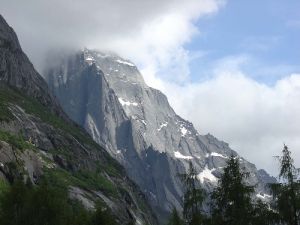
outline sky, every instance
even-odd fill
[[[44,67],[52,62],[46,61],[48,53],[54,51],[64,51],[86,47],[113,51],[137,64],[148,84],[163,91],[178,114],[192,122],[201,134],[209,133],[229,143],[231,147],[244,157],[275,176],[278,174],[278,164],[273,156],[279,155],[284,143],[289,146],[296,164],[300,167],[300,37],[300,0],[251,0],[246,1],[230,0],[112,0],[108,1],[102,0],[54,0],[50,1],[42,0],[0,0],[1,13],[18,34],[22,47],[38,70],[42,72]]]

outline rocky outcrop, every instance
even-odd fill
[[[269,175],[261,176],[254,165],[242,158],[225,143],[220,141],[210,134],[200,135],[191,123],[178,116],[170,106],[166,97],[160,91],[147,86],[136,66],[131,62],[116,55],[86,49],[71,56],[62,59],[59,65],[50,68],[44,73],[50,88],[60,101],[67,114],[90,133],[94,140],[108,149],[111,155],[125,167],[129,175],[140,187],[147,196],[158,217],[163,221],[174,206],[180,210],[182,205],[183,188],[177,174],[186,172],[191,160],[199,173],[197,177],[200,184],[209,192],[216,185],[226,161],[231,155],[238,156],[242,165],[250,174],[248,182],[256,186],[257,192],[266,193],[265,185],[269,180]]]
[[[64,117],[67,119],[67,117],[61,110],[57,102],[50,93],[46,83],[44,79],[40,76],[34,68],[32,64],[22,50],[18,40],[17,36],[13,30],[6,22],[0,14],[0,86],[6,85],[15,88],[19,89],[23,93],[36,99],[44,105],[48,107],[51,111]]]
[[[103,207],[109,207],[120,224],[156,224],[155,218],[145,199],[144,195],[139,189],[128,177],[122,166],[108,154],[104,148],[95,143],[85,131],[69,119],[51,94],[44,80],[34,69],[32,65],[20,47],[16,35],[0,15],[0,178],[10,182],[17,178],[29,179],[36,185],[41,176],[54,177],[60,181],[62,185],[68,185],[70,192],[70,197],[77,198],[88,208],[93,208],[96,201],[100,201]]]

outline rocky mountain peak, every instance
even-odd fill
[[[9,48],[12,51],[17,51],[21,49],[18,39],[15,33],[12,28],[8,25],[4,18],[0,14],[0,46]]]
[[[41,76],[37,72],[34,68],[32,64],[27,57],[23,52],[19,43],[17,36],[14,31],[7,23],[4,18],[0,14],[0,77],[1,85],[6,85],[17,89],[30,96],[34,97],[44,105],[45,105],[51,110],[59,114],[63,115],[63,114],[55,99],[52,96],[49,91],[47,84]]]
[[[82,52],[83,52],[85,62],[89,65],[95,64],[97,68],[103,72],[107,79],[112,85],[116,82],[122,82],[127,83],[132,85],[136,85],[138,84],[144,86],[146,85],[142,77],[137,68],[131,61],[123,58],[113,53],[106,52],[102,52],[85,48]]]
[[[93,141],[87,132],[70,120],[65,114],[50,92],[44,79],[38,74],[21,48],[16,35],[0,15],[0,174],[1,184],[13,183],[17,179],[31,181],[35,187],[42,179],[46,179],[50,186],[60,187],[68,191],[69,197],[77,200],[89,209],[94,209],[97,201],[101,208],[109,211],[118,224],[156,224],[156,220],[141,191],[128,177],[122,166],[108,154],[106,150]],[[72,71],[68,70],[72,74],[81,69],[85,70],[88,75],[95,75],[94,79],[98,82],[100,71],[94,66],[86,65],[84,58],[81,54],[73,62],[83,67],[77,67]],[[60,85],[67,82],[62,75],[70,66],[63,66],[54,71],[59,72],[57,78]],[[78,90],[83,99],[85,93]],[[68,61],[72,66],[72,61]],[[93,94],[97,93],[90,90]]]
[[[228,159],[231,155],[239,157],[241,165],[250,174],[248,182],[255,185],[258,193],[267,194],[265,187],[267,177],[261,176],[254,165],[241,157],[224,142],[219,140],[210,134],[200,135],[193,125],[176,114],[169,104],[166,96],[161,92],[146,85],[141,74],[133,63],[120,57],[86,49],[72,56],[67,60],[63,60],[60,66],[47,71],[45,75],[53,92],[61,102],[65,110],[70,116],[87,130],[97,142],[106,146],[112,156],[120,162],[126,169],[129,175],[140,187],[146,195],[159,218],[163,221],[174,207],[181,209],[182,205],[183,188],[177,174],[186,172],[191,161],[198,172],[197,178],[200,185],[210,192],[217,182]],[[65,68],[65,82],[61,82],[59,68]],[[72,62],[83,54],[83,60],[73,64],[63,62]]]

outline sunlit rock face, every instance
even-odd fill
[[[191,123],[178,116],[170,106],[166,97],[163,93],[146,85],[137,67],[131,62],[116,55],[86,49],[73,55],[62,59],[58,65],[50,68],[45,72],[45,76],[51,89],[58,98],[65,110],[71,118],[84,127],[99,144],[106,146],[112,156],[118,160],[126,169],[129,175],[142,189],[150,201],[153,208],[162,221],[174,206],[180,210],[182,206],[183,188],[178,174],[187,172],[190,160],[198,172],[197,179],[199,184],[209,192],[216,185],[228,158],[232,155],[240,158],[241,166],[250,173],[248,182],[256,187],[258,196],[265,196],[266,191],[264,187],[266,182],[272,180],[269,176],[258,171],[255,166],[239,156],[224,142],[209,134],[201,136]]]

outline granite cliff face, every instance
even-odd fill
[[[95,143],[85,131],[69,119],[51,94],[45,81],[35,70],[21,48],[16,35],[13,30],[0,15],[0,179],[10,182],[17,178],[28,178],[36,185],[41,176],[58,179],[61,185],[66,185],[69,189],[70,197],[78,199],[88,208],[93,208],[98,199],[103,207],[109,207],[120,224],[156,224],[156,220],[146,201],[144,196],[137,186],[128,178],[122,166],[108,154],[104,148]]]
[[[159,218],[163,221],[173,207],[181,209],[182,204],[183,188],[177,174],[187,172],[189,161],[193,163],[199,173],[197,179],[204,188],[209,191],[216,185],[226,161],[231,155],[238,156],[242,165],[250,174],[248,182],[256,186],[257,196],[261,198],[267,198],[265,186],[266,182],[275,181],[263,171],[258,171],[255,166],[239,156],[228,145],[209,134],[205,135],[200,135],[191,123],[178,116],[170,106],[166,97],[163,93],[146,85],[141,74],[133,63],[116,55],[86,49],[82,51],[62,59],[59,64],[50,68],[44,73],[50,88],[58,98],[67,114],[90,133],[94,140],[108,149],[109,153],[125,167],[129,175],[140,187],[146,195]]]
[[[6,22],[0,14],[0,46],[1,50],[0,59],[0,79],[1,85],[5,85],[13,87],[19,89],[22,93],[35,98],[39,100],[43,105],[47,105],[49,109],[59,114],[64,115],[57,103],[52,96],[49,91],[47,84],[43,78],[37,73],[32,64],[24,53],[21,48],[17,37],[13,30]]]

